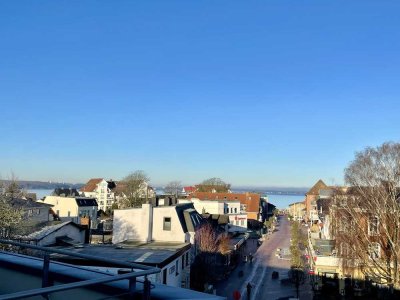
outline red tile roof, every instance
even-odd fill
[[[88,181],[86,185],[81,188],[80,191],[85,192],[93,192],[96,188],[99,183],[104,179],[102,178],[93,178]]]
[[[327,189],[328,187],[321,179],[305,194],[308,195],[319,195],[320,190],[323,189]]]
[[[198,189],[194,186],[186,186],[188,187],[184,187],[184,191],[187,193],[192,193],[196,191]]]
[[[229,200],[227,201],[239,200],[241,204],[246,205],[247,212],[259,212],[260,202],[260,194],[252,193],[221,193],[201,192],[194,192],[191,196],[191,198],[197,198],[201,200]]]

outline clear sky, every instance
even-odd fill
[[[9,1],[0,1],[0,173],[4,179],[13,171],[20,179],[83,182],[92,177],[120,179],[133,170],[145,170],[155,185],[178,179],[189,185],[210,177],[220,177],[233,185],[310,187],[320,177],[329,184],[342,183],[343,170],[357,152],[367,146],[376,146],[388,140],[399,141],[400,127],[400,1],[231,1]]]

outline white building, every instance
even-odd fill
[[[189,287],[190,273],[190,265],[192,260],[191,249],[190,245],[194,244],[195,229],[201,224],[202,218],[193,207],[193,203],[170,206],[162,206],[154,207],[150,204],[143,204],[141,208],[134,208],[114,210],[113,229],[113,244],[118,244],[125,248],[125,245],[147,244],[151,249],[155,249],[153,245],[161,244],[160,251],[171,246],[176,245],[180,249],[174,257],[162,264],[158,265],[161,269],[159,276],[154,281],[173,286]],[[156,251],[149,251],[139,259],[147,260]],[[140,262],[136,259],[135,262]]]
[[[115,201],[115,197],[114,190],[116,187],[116,183],[111,180],[107,181],[102,178],[94,178],[89,180],[85,186],[80,189],[82,196],[96,198],[98,203],[98,209],[105,211],[111,208]]]
[[[44,200],[38,200],[39,203],[49,204],[53,205],[52,210],[61,220],[66,221],[72,221],[78,224],[81,224],[81,218],[89,218],[93,221],[97,219],[97,214],[98,208],[97,204],[96,199],[92,198],[80,197],[72,197],[50,196],[46,196]]]
[[[201,223],[202,218],[193,207],[193,204],[182,204],[174,206],[162,206],[154,207],[150,204],[143,204],[141,208],[134,208],[114,210],[113,229],[113,237],[112,241],[114,244],[126,241],[139,241],[143,242],[158,241],[188,243],[194,244],[194,238],[195,228]]]
[[[247,230],[247,215],[245,207],[241,204],[239,200],[229,200],[225,199],[217,200],[201,200],[197,198],[190,199],[179,199],[179,203],[188,203],[192,202],[197,212],[201,214],[210,214],[229,215],[229,222],[230,226],[229,231],[242,231]]]
[[[54,225],[46,226],[39,230],[28,235],[21,237],[21,240],[34,244],[38,246],[46,246],[55,245],[60,239],[63,243],[76,244],[83,244],[85,241],[85,231],[82,227],[75,224],[74,222],[69,221]]]
[[[163,284],[170,286],[188,288],[190,287],[190,254],[191,246],[189,243],[163,242],[139,243],[131,242],[127,242],[116,245],[84,245],[83,247],[75,248],[64,248],[70,251],[93,256],[98,256],[111,257],[118,260],[151,266],[158,267],[161,271],[155,274],[149,275],[148,278],[152,283]],[[92,260],[88,265],[86,260],[72,261],[70,257],[62,257],[59,261],[81,265],[87,268],[103,271],[112,274],[117,274],[125,269],[119,266],[115,266],[111,264],[106,265]],[[139,276],[138,280],[145,280]]]

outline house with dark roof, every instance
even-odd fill
[[[117,183],[111,179],[110,180],[106,180],[102,178],[91,178],[80,190],[81,194],[86,197],[90,197],[96,199],[98,203],[98,209],[104,211],[110,210],[114,203],[116,199],[115,194],[115,190],[117,186]]]
[[[18,238],[21,240],[25,242],[40,246],[63,245],[72,245],[83,244],[85,241],[85,229],[71,221],[67,221],[56,224],[51,224],[29,234]]]
[[[247,231],[248,225],[247,213],[243,204],[237,199],[233,200],[225,199],[203,200],[198,199],[193,197],[189,199],[179,199],[179,203],[193,203],[194,207],[197,211],[203,215],[206,214],[217,216],[225,216],[222,218],[227,220],[227,230],[230,232],[243,231]]]
[[[51,196],[47,196],[42,200],[37,202],[42,203],[53,205],[52,209],[57,218],[63,221],[72,221],[78,224],[82,224],[86,225],[88,220],[92,221],[91,226],[92,228],[96,228],[97,224],[96,220],[97,218],[98,207],[97,202],[95,198],[83,197],[71,197]]]
[[[190,195],[189,199],[196,198],[202,200],[213,200],[217,201],[221,200],[226,201],[235,201],[239,200],[241,204],[242,208],[241,210],[246,212],[248,218],[246,219],[260,221],[260,194],[254,193],[223,193],[201,192],[195,192]]]
[[[75,197],[80,196],[80,195],[77,189],[73,188],[57,188],[53,191],[52,195],[54,196],[69,197]]]
[[[15,198],[11,200],[10,199],[9,204],[15,209],[22,210],[22,219],[23,221],[21,226],[25,226],[26,227],[49,221],[49,211],[52,206],[51,204],[41,203],[30,200],[23,199],[19,198]]]
[[[175,242],[181,242],[194,243],[194,236],[196,228],[202,223],[203,219],[199,213],[194,208],[192,203],[180,204],[173,206],[161,206],[155,207],[150,204],[143,204],[141,208],[134,208],[114,210],[113,229],[113,243],[120,243],[126,241],[135,241],[148,242],[152,241]]]
[[[313,222],[314,221],[319,220],[318,214],[317,203],[320,193],[321,190],[325,190],[329,188],[328,187],[320,178],[317,183],[313,185],[309,191],[305,194],[305,198],[304,202],[306,210],[306,214],[305,216],[307,221]]]
[[[170,263],[164,267],[164,263],[160,261],[158,267],[162,268],[161,276],[162,282],[167,284],[171,281],[174,285],[182,283],[182,286],[189,287],[190,269],[189,269],[195,249],[190,247],[195,243],[195,231],[203,222],[203,218],[194,208],[193,203],[188,203],[169,206],[154,206],[151,204],[143,204],[141,208],[134,208],[114,210],[113,227],[113,236],[112,243],[120,245],[131,244],[144,244],[150,246],[155,244],[167,246],[173,244],[179,244],[184,245],[183,252]],[[150,254],[143,254],[142,259],[147,259]],[[154,252],[152,247],[150,253]],[[182,270],[183,274],[179,275]],[[171,256],[174,253],[170,252]]]

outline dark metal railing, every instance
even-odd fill
[[[107,259],[100,257],[91,255],[75,253],[70,251],[38,246],[14,241],[10,240],[0,239],[0,244],[11,245],[41,251],[44,253],[42,278],[42,288],[33,289],[4,295],[0,295],[0,300],[4,300],[19,299],[34,296],[41,295],[46,299],[48,299],[48,295],[52,293],[95,285],[122,280],[129,280],[129,293],[132,299],[137,291],[136,286],[137,277],[145,276],[143,293],[143,299],[150,300],[150,282],[147,278],[147,275],[159,273],[160,269],[155,267],[151,267],[139,264],[126,262],[108,258]],[[49,274],[50,260],[50,253],[54,253],[103,262],[108,264],[110,263],[124,267],[129,267],[131,272],[123,274],[113,275],[109,275],[99,278],[64,284],[54,286],[50,286]],[[134,269],[138,269],[143,271],[134,271]]]

